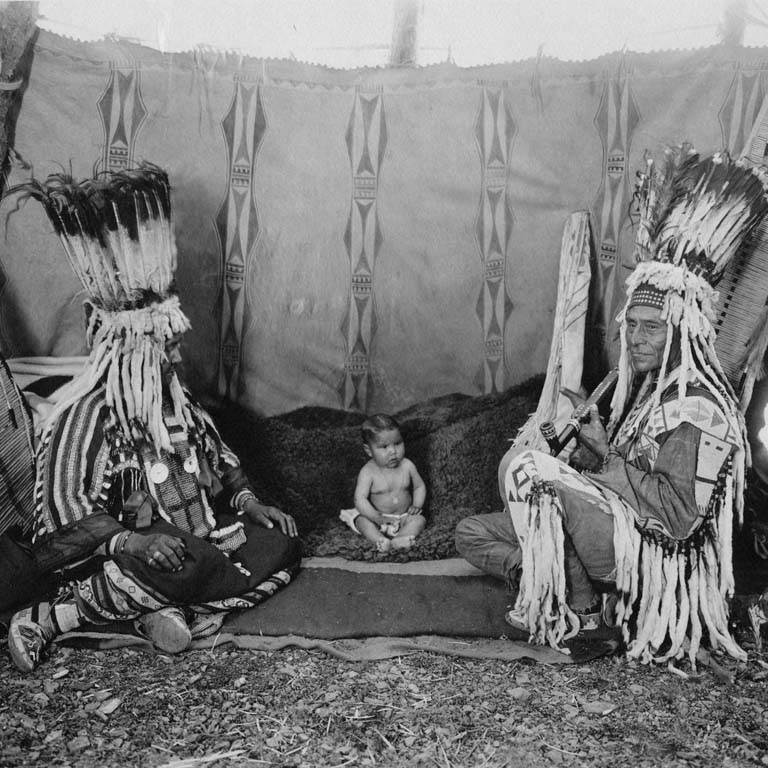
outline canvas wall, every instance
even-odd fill
[[[647,150],[690,139],[701,151],[741,150],[763,100],[768,50],[719,48],[643,55],[618,54],[582,64],[547,59],[469,69],[446,65],[414,70],[330,70],[297,62],[248,59],[209,51],[167,55],[124,42],[82,43],[40,32],[16,130],[15,150],[29,167],[16,163],[10,183],[66,169],[78,176],[147,159],[164,166],[170,174],[180,259],[178,287],[193,328],[185,342],[186,376],[197,393],[231,397],[255,411],[271,415],[306,405],[389,412],[454,391],[471,395],[500,391],[545,370],[554,315],[561,231],[570,211],[590,210],[595,246],[594,278],[601,301],[593,307],[593,350],[613,347],[612,320],[632,258],[628,214],[633,176]],[[6,199],[0,209],[2,284],[0,339],[6,356],[82,354],[82,297],[62,250],[36,202],[20,207]]]

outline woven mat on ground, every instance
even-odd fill
[[[526,658],[545,663],[581,662],[613,652],[617,646],[614,633],[593,633],[569,644],[570,655],[527,644],[525,636],[506,625],[502,617],[510,599],[504,586],[459,559],[400,564],[352,562],[336,558],[310,558],[292,584],[258,607],[229,616],[218,635],[195,642],[194,647],[215,647],[228,642],[242,648],[271,650],[292,645],[323,650],[337,657],[352,660],[385,658],[423,650],[468,657],[509,659]],[[134,634],[131,625],[122,624],[95,631],[69,633],[58,639],[61,643],[105,649],[123,645],[152,646]]]

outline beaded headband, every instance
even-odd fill
[[[646,282],[639,285],[632,293],[626,308],[628,309],[635,306],[647,306],[663,310],[665,303],[666,292]]]

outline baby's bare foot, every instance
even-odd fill
[[[412,535],[409,536],[404,536],[394,537],[391,541],[391,545],[392,549],[408,549],[412,547],[416,538]]]
[[[376,542],[376,548],[378,552],[384,553],[389,552],[392,547],[392,542],[388,539],[383,539]]]

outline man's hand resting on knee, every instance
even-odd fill
[[[178,571],[182,569],[185,556],[185,542],[181,539],[167,534],[159,533],[141,534],[137,532],[132,532],[125,541],[124,553],[131,555],[147,563],[155,569],[169,571]]]
[[[297,527],[294,518],[275,507],[262,504],[254,499],[249,499],[244,506],[244,510],[248,515],[251,521],[267,528],[273,528],[276,522],[284,534],[291,537],[296,537],[298,534]]]

